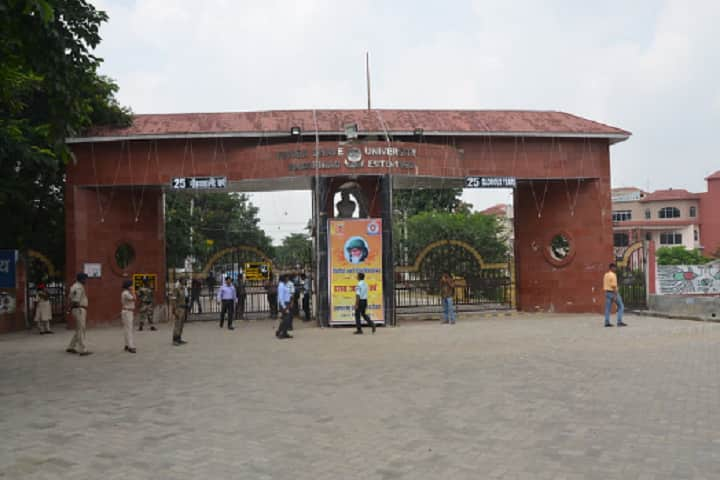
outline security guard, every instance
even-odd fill
[[[182,339],[182,334],[185,320],[187,316],[188,302],[188,298],[186,284],[186,280],[183,278],[178,281],[173,289],[171,298],[172,302],[172,307],[174,319],[173,340],[173,346],[179,346],[188,343]]]
[[[139,331],[143,331],[145,320],[150,326],[150,330],[155,332],[156,328],[153,323],[154,301],[154,292],[149,286],[149,282],[147,278],[143,278],[143,286],[138,291],[138,297],[140,301],[139,314]]]
[[[86,333],[86,318],[88,303],[88,298],[84,286],[88,276],[84,273],[78,273],[76,276],[76,282],[71,286],[69,294],[70,310],[74,318],[76,326],[76,332],[65,352],[86,356],[92,353],[87,349],[85,331]]]

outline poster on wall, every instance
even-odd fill
[[[17,250],[0,250],[0,314],[11,314],[15,312],[16,308],[16,276]]]
[[[384,323],[382,276],[382,219],[330,219],[328,228],[329,258],[328,267],[330,310],[330,325],[354,324],[355,287],[357,283],[357,274],[363,272],[369,289],[367,312],[375,323]]]

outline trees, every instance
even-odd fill
[[[308,235],[303,233],[293,233],[284,238],[281,246],[276,247],[275,264],[279,267],[293,268],[297,265],[305,266],[311,264],[312,260],[312,242]]]
[[[186,257],[193,257],[201,264],[214,252],[233,246],[242,245],[255,246],[270,256],[273,254],[272,240],[259,226],[258,208],[253,205],[245,194],[229,193],[212,193],[192,194],[184,192],[169,192],[166,196],[166,240],[168,265],[175,267],[183,267]]]
[[[0,210],[14,213],[5,217],[6,225],[0,232],[0,244],[20,248],[34,248],[47,254],[59,266],[64,258],[64,223],[63,212],[64,166],[71,156],[63,140],[92,126],[101,124],[124,125],[130,122],[130,111],[119,106],[114,97],[118,86],[96,72],[102,60],[90,52],[100,43],[99,26],[109,17],[82,0],[47,1],[43,0],[6,0],[0,3]]]
[[[462,209],[469,212],[467,205],[462,202],[459,198],[462,192],[462,188],[456,188],[452,189],[424,189],[398,190],[393,192],[393,206],[394,210],[401,213],[403,217],[408,218],[421,212],[436,211],[441,211],[451,213]]]
[[[704,264],[712,260],[703,256],[699,249],[688,250],[681,246],[677,247],[661,247],[657,249],[656,254],[658,265],[697,265]]]

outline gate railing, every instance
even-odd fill
[[[633,308],[647,308],[646,265],[647,261],[643,242],[636,242],[626,248],[622,255],[616,262],[618,269],[618,288],[621,296],[626,307]]]

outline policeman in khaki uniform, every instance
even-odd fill
[[[153,324],[154,296],[154,292],[149,286],[149,282],[147,278],[143,278],[143,286],[138,290],[137,294],[140,301],[139,316],[139,331],[143,331],[145,320],[147,320],[151,331],[155,331],[156,328]]]
[[[76,331],[66,351],[69,353],[78,353],[82,356],[86,356],[92,353],[87,349],[86,340],[86,317],[88,302],[88,298],[85,291],[84,285],[88,277],[85,273],[78,273],[76,277],[76,281],[71,287],[69,292],[70,310],[74,318],[76,325]]]
[[[133,320],[136,298],[132,290],[132,282],[129,280],[125,280],[122,285],[121,302],[121,315],[124,332],[125,344],[124,351],[135,354],[136,350],[134,343],[133,332]]]
[[[185,320],[187,315],[188,299],[185,278],[179,280],[173,289],[171,297],[171,305],[174,318],[173,341],[173,346],[179,346],[188,343],[182,339],[182,334]]]

